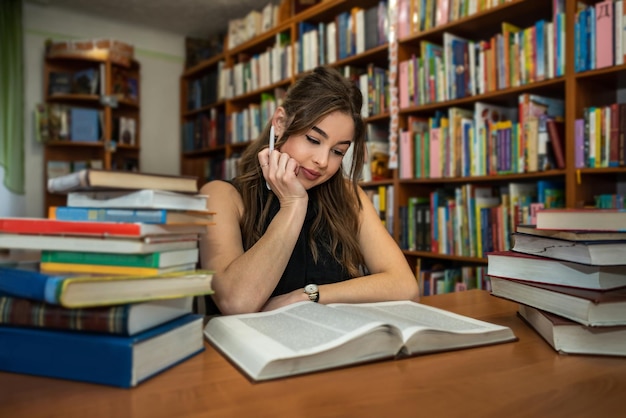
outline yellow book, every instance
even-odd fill
[[[196,267],[196,263],[188,263],[174,266],[164,267],[139,267],[111,265],[84,264],[56,262],[40,262],[40,268],[42,272],[55,272],[95,274],[130,275],[147,276],[173,272],[192,270]]]
[[[205,270],[194,270],[146,276],[134,275],[109,275],[43,272],[9,268],[5,268],[0,276],[0,292],[10,290],[13,296],[34,299],[54,305],[59,305],[69,308],[76,308],[102,306],[141,302],[150,300],[167,299],[209,294],[214,293],[211,284],[214,272]]]

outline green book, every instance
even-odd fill
[[[46,250],[41,252],[41,262],[58,263],[91,264],[98,265],[159,268],[174,266],[189,263],[196,263],[198,260],[199,248],[192,248],[190,249],[142,254],[100,253],[87,252],[61,251],[54,251]]]

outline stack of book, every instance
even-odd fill
[[[199,236],[212,222],[212,214],[206,211],[206,196],[197,195],[196,180],[192,178],[86,170],[51,180],[48,189],[68,194],[68,206],[51,208],[49,218],[0,218],[0,247],[14,251],[34,250],[40,253],[39,269],[0,268],[0,339],[7,344],[0,344],[0,370],[119,386],[130,387],[203,350],[202,317],[193,313],[193,297],[212,293],[212,272],[197,269]],[[40,347],[46,347],[46,357],[39,356]]]
[[[514,236],[514,245],[511,251],[489,253],[487,272],[490,278],[493,295],[519,302],[519,314],[533,328],[556,350],[563,353],[626,356],[626,289],[626,230],[619,225],[626,225],[626,211],[606,209],[557,209],[538,211],[535,225],[519,225]]]

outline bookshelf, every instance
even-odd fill
[[[49,178],[85,168],[97,168],[109,170],[138,170],[141,145],[139,95],[140,63],[133,59],[123,59],[104,53],[100,49],[99,54],[79,53],[72,51],[47,53],[44,59],[44,104],[38,106],[38,132],[44,145],[44,186]],[[44,205],[45,214],[50,206],[65,205],[65,196],[45,192]]]
[[[574,0],[535,1],[519,0],[462,3],[468,7],[475,3],[477,10],[448,10],[447,18],[438,17],[437,5],[450,6],[459,2],[397,0],[395,14],[410,23],[396,25],[397,44],[383,44],[337,60],[330,64],[339,68],[350,66],[366,68],[369,63],[388,69],[390,51],[397,52],[398,72],[397,82],[399,107],[393,114],[387,109],[375,114],[365,114],[368,125],[389,126],[390,120],[398,119],[398,168],[391,171],[390,178],[369,178],[361,184],[372,198],[386,202],[383,219],[417,272],[441,265],[461,269],[472,287],[488,287],[482,278],[487,261],[483,251],[509,248],[508,237],[517,224],[531,220],[537,205],[575,207],[595,205],[597,195],[624,195],[626,172],[625,161],[589,165],[589,154],[583,154],[584,164],[576,147],[576,131],[592,107],[610,108],[611,104],[625,102],[626,65],[619,63],[601,68],[578,71],[576,61],[582,42],[576,42],[581,5]],[[278,33],[287,33],[291,47],[293,72],[276,83],[221,99],[208,106],[222,109],[227,119],[253,103],[259,103],[262,94],[289,86],[298,72],[298,49],[305,28],[301,23],[338,22],[337,16],[358,6],[367,9],[379,2],[326,1],[280,23],[272,29],[185,72],[181,78],[182,106],[190,82],[212,68],[233,68],[237,63],[274,45]],[[206,161],[226,159],[240,151],[248,143],[228,143],[231,133],[227,125],[222,145],[181,153],[183,173],[204,176]],[[401,61],[415,61],[432,52],[432,85],[420,87],[429,94],[420,97],[415,88],[422,73],[412,70],[410,79],[403,79]],[[446,120],[439,148],[443,153],[437,154],[423,148],[425,137],[430,144],[430,122]],[[474,58],[469,57],[469,46],[463,47],[463,68],[450,74],[451,83],[445,82],[445,70],[461,57],[455,37],[474,43]],[[416,204],[441,212],[435,214],[422,207],[421,219],[429,218],[430,225],[417,227],[408,212]],[[488,190],[497,199],[478,211],[469,202]],[[418,248],[408,242],[419,232],[429,245]],[[484,111],[488,115],[500,114],[500,118],[488,122],[476,116]],[[425,4],[429,13],[417,13],[423,20],[411,18],[421,4]],[[559,165],[554,146],[561,144],[564,164]],[[181,107],[182,124],[195,114]],[[438,163],[435,176],[425,170],[433,161]],[[446,238],[432,246],[432,232]],[[416,136],[420,121],[429,135]],[[476,217],[482,217],[480,236],[476,235]],[[449,140],[452,121],[456,123],[454,141]],[[594,8],[602,2],[589,0],[586,5]],[[442,46],[438,61],[436,49],[426,44]],[[468,152],[471,139],[478,148]],[[535,114],[538,105],[546,115]],[[450,55],[445,57],[445,45],[449,45]],[[445,204],[433,204],[435,196]],[[564,130],[548,131],[550,125]],[[409,141],[403,142],[403,133],[408,134]],[[449,219],[447,223],[438,223],[439,218]],[[488,144],[494,152],[485,154]]]
[[[251,39],[228,49],[226,40],[224,51],[185,70],[181,77],[181,127],[182,135],[181,170],[183,174],[198,176],[201,182],[232,177],[236,158],[261,129],[298,73],[312,69],[314,65],[324,63],[334,66],[355,77],[366,72],[368,64],[373,63],[379,68],[386,69],[388,65],[388,50],[386,42],[380,42],[373,48],[340,56],[338,51],[332,63],[328,62],[325,38],[329,35],[325,32],[330,23],[337,21],[339,15],[349,16],[352,10],[374,8],[380,3],[376,0],[361,1],[327,0],[312,6],[293,16],[285,17],[268,30]],[[368,116],[368,123],[388,126],[389,114],[386,110]],[[204,84],[208,80],[213,89]]]

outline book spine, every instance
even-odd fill
[[[122,275],[137,276],[142,276],[157,275],[162,273],[191,270],[195,267],[193,263],[174,266],[163,268],[135,267],[108,265],[82,264],[64,263],[57,263],[41,262],[40,267],[41,271],[50,272],[88,274]]]
[[[143,223],[165,224],[167,221],[167,210],[147,210],[115,209],[84,208],[74,207],[51,207],[49,211],[49,218],[65,221],[87,221],[110,222]]]
[[[128,305],[83,309],[70,309],[31,300],[6,296],[0,296],[0,324],[7,324],[21,326],[101,332],[115,334],[128,334]]]
[[[91,264],[100,265],[109,265],[135,267],[159,267],[159,263],[160,253],[136,254],[101,253],[65,251],[48,251],[44,250],[41,254],[41,262],[56,263]]]

